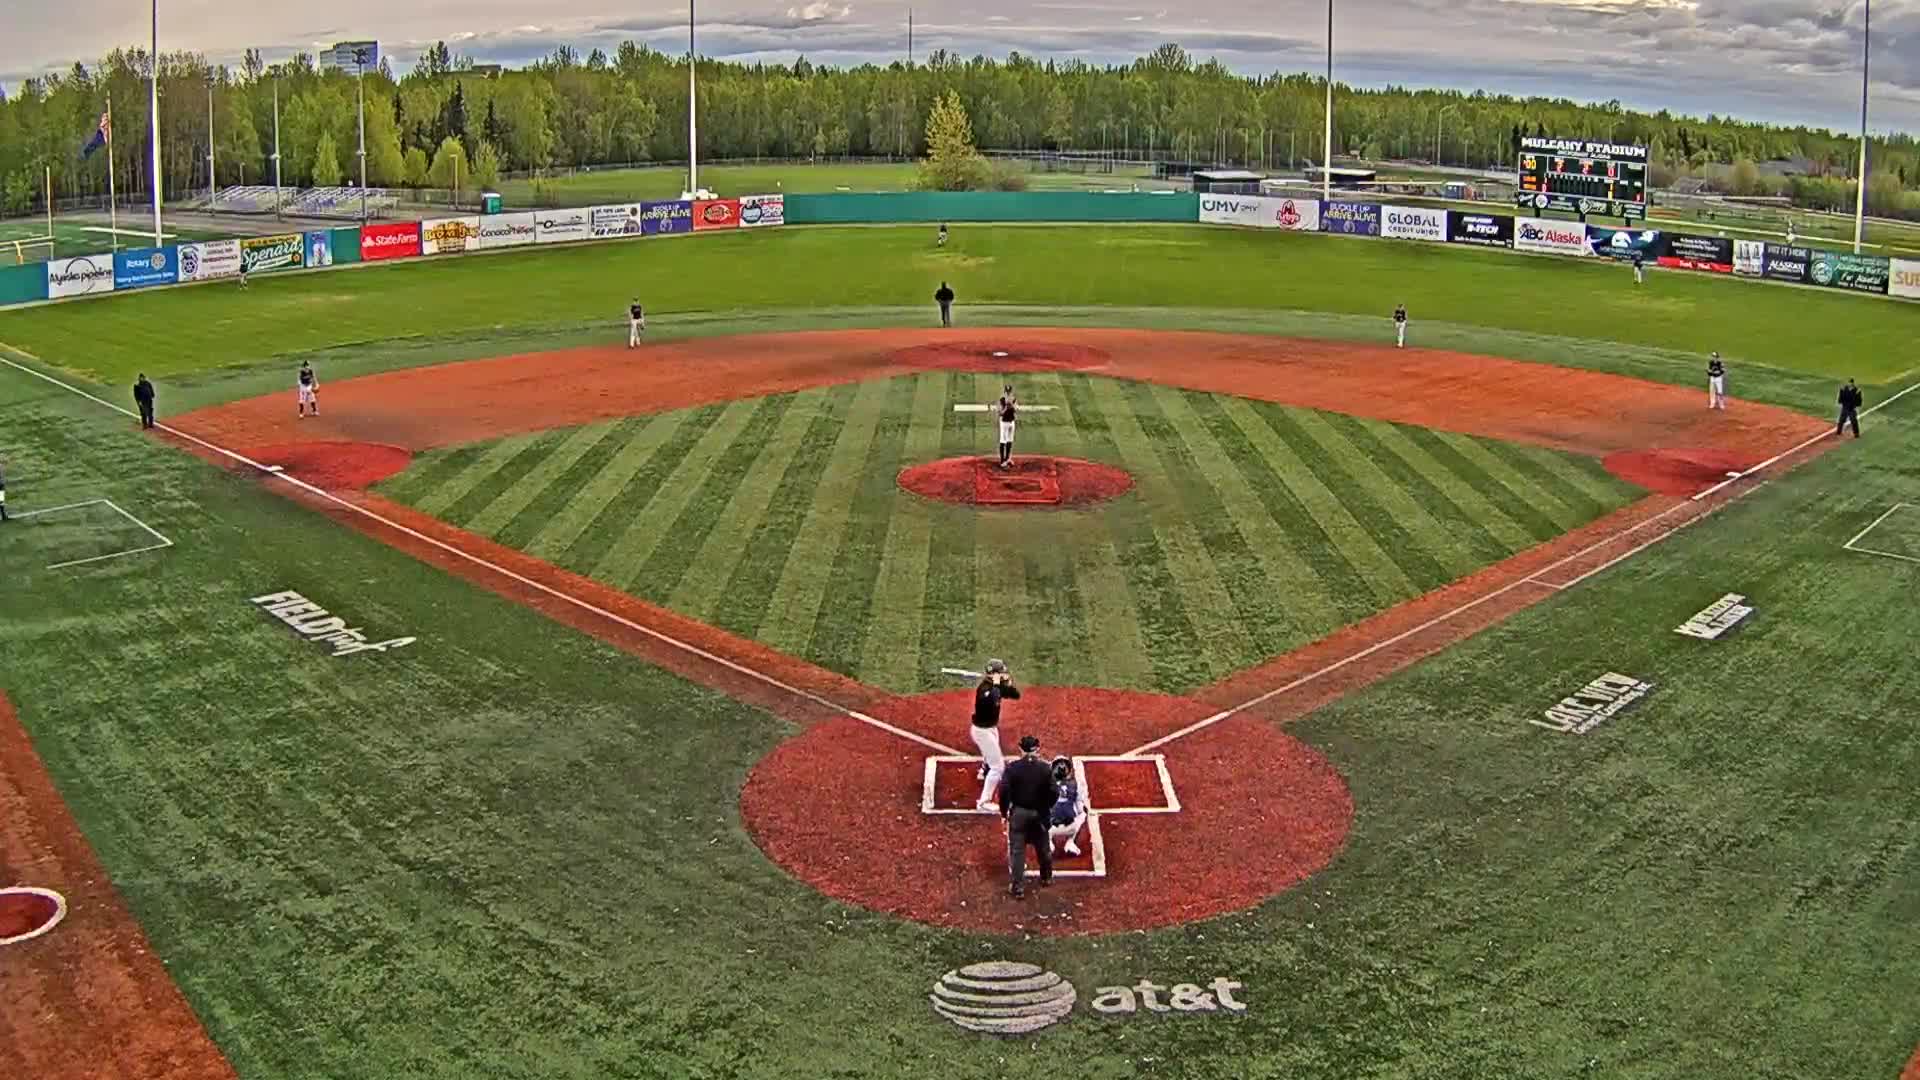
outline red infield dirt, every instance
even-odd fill
[[[1916,1047],[1915,1053],[1901,1074],[1900,1080],[1920,1080],[1920,1047]]]
[[[909,466],[896,478],[900,488],[931,500],[966,505],[1082,507],[1120,496],[1132,488],[1134,479],[1125,470],[1106,464],[1059,457],[1016,455],[1013,469],[999,470],[996,458],[978,457],[950,458]]]
[[[1184,698],[1036,688],[1019,707],[1044,716],[1049,753],[1165,752],[1184,808],[1179,814],[1102,817],[1111,875],[1102,881],[1067,881],[1015,908],[1001,898],[1004,850],[992,818],[922,815],[919,795],[928,748],[902,732],[971,753],[962,707],[952,694],[903,700],[652,605],[366,493],[341,496],[384,522],[278,482],[270,485],[371,536],[677,672],[810,727],[756,766],[742,793],[743,820],[768,856],[820,890],[854,904],[943,925],[1002,932],[1082,933],[1164,926],[1248,907],[1315,872],[1338,853],[1354,809],[1344,784],[1328,761],[1274,726],[1469,636],[1710,513],[1756,480],[1696,502],[1683,497],[1823,431],[1823,421],[1750,402],[1711,412],[1695,390],[1591,372],[1437,351],[1219,334],[1096,330],[980,329],[961,332],[884,330],[770,335],[481,360],[328,383],[327,415],[298,421],[282,394],[201,411],[176,420],[179,428],[229,448],[254,449],[303,479],[334,478],[343,490],[364,486],[406,452],[612,418],[933,369],[999,373],[1082,371],[1523,442],[1598,457],[1657,493],[1574,532]],[[862,775],[892,777],[882,798],[851,802],[816,779],[853,764]],[[901,482],[932,497],[977,497],[977,475],[933,466],[926,479]],[[879,834],[889,842],[845,844],[845,837]]]
[[[56,891],[67,899],[68,914],[50,933],[0,950],[0,1076],[28,1078],[135,1077],[159,1080],[212,1080],[235,1075],[155,955],[60,798],[9,702],[0,694],[0,885],[29,885]]]

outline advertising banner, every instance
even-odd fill
[[[591,235],[597,238],[609,238],[625,236],[637,237],[643,234],[640,217],[641,207],[638,203],[589,207],[589,220]]]
[[[693,206],[693,228],[697,231],[738,228],[740,221],[740,200],[736,199],[694,201]]]
[[[536,211],[535,220],[535,242],[543,244],[589,239],[592,235],[590,213],[585,209]]]
[[[694,228],[694,203],[686,201],[646,202],[642,207],[642,223],[643,235],[679,234],[692,232]]]
[[[253,273],[300,268],[303,264],[304,234],[287,234],[277,236],[249,238],[240,241],[242,267],[249,273]]]
[[[115,285],[114,258],[109,254],[103,254],[51,260],[47,264],[48,298],[55,299],[113,292]]]
[[[480,219],[477,247],[482,250],[503,248],[533,244],[536,240],[536,215],[531,212],[487,216]]]
[[[1434,242],[1445,242],[1448,238],[1448,211],[1437,209],[1395,206],[1390,205],[1384,208],[1381,233],[1383,237]]]
[[[397,222],[364,225],[361,230],[361,257],[363,261],[378,261],[417,256],[421,254],[421,228],[419,222]]]
[[[1655,230],[1638,230],[1593,226],[1589,225],[1586,230],[1589,250],[1595,256],[1629,262],[1637,253],[1644,262],[1653,262],[1661,257],[1666,247],[1661,233]]]
[[[329,230],[329,246],[334,265],[345,265],[361,262],[360,230],[358,226],[336,227]]]
[[[1889,291],[1889,259],[1885,257],[1857,255],[1815,250],[1809,263],[1808,278],[1813,284],[1836,288],[1883,294]]]
[[[421,253],[430,255],[460,253],[479,249],[481,245],[481,219],[478,215],[454,218],[427,220],[421,223]]]
[[[1537,218],[1519,218],[1514,224],[1514,238],[1513,247],[1517,250],[1539,253],[1582,256],[1589,254],[1585,225],[1577,222],[1573,223]]]
[[[234,276],[238,274],[241,266],[241,249],[239,239],[231,239],[181,245],[179,251],[179,281],[189,282]]]
[[[309,268],[327,267],[334,265],[333,234],[331,230],[315,230],[305,234],[305,265]]]
[[[116,291],[150,286],[175,284],[178,280],[178,250],[172,246],[129,249],[118,252],[114,258],[114,287]]]
[[[743,229],[784,225],[784,194],[743,196],[740,202],[740,224]]]
[[[1731,274],[1734,270],[1734,242],[1729,238],[1676,234],[1670,234],[1667,238],[1665,251],[1659,255],[1658,264],[1663,267],[1716,273]]]
[[[1454,211],[1449,214],[1447,237],[1447,242],[1511,248],[1514,243],[1514,218],[1504,215],[1477,214]]]
[[[1770,242],[1763,244],[1761,276],[1769,280],[1803,284],[1809,282],[1813,251],[1805,247],[1778,245]]]
[[[1332,200],[1324,203],[1321,210],[1321,231],[1348,235],[1379,236],[1382,232],[1382,207],[1379,203]]]
[[[1733,242],[1733,272],[1741,276],[1758,277],[1764,273],[1765,255],[1765,244],[1759,241],[1737,240]]]
[[[1888,292],[1892,295],[1912,299],[1920,299],[1920,262],[1903,259],[1892,259],[1891,264],[1891,273]]]

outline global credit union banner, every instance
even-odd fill
[[[419,221],[392,223],[371,224],[361,227],[361,255],[363,261],[377,261],[416,256],[421,254],[421,230]]]
[[[1581,256],[1589,254],[1585,224],[1537,218],[1520,218],[1515,221],[1513,246],[1516,250],[1540,253]]]
[[[780,194],[743,196],[740,201],[740,227],[747,228],[778,226],[784,224],[784,196]]]
[[[112,255],[103,253],[95,255],[53,260],[47,263],[48,297],[54,299],[113,292],[115,285],[114,260]]]
[[[1406,239],[1433,242],[1445,242],[1448,238],[1448,211],[1439,209],[1397,206],[1389,205],[1383,210],[1381,235],[1388,238]]]
[[[692,205],[694,231],[738,228],[740,222],[740,200],[736,199],[694,201]]]
[[[304,246],[304,234],[295,234],[250,238],[241,240],[241,260],[243,269],[250,273],[300,268],[303,264]]]
[[[694,228],[694,203],[687,201],[670,201],[666,202],[650,202],[642,205],[642,229],[644,235],[683,234],[692,232]]]
[[[118,252],[114,258],[114,287],[116,291],[151,286],[175,284],[178,280],[178,252],[174,246],[129,249]]]
[[[1379,203],[1332,200],[1321,204],[1321,228],[1323,232],[1365,236],[1380,236],[1382,229],[1382,207]]]

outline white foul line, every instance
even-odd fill
[[[1750,475],[1768,467],[1826,438],[1838,435],[1839,430],[1837,426],[1834,430],[1822,432],[1805,440],[1793,447],[1746,470],[1732,474],[1726,479],[1692,496],[1693,501],[1699,501]],[[1916,389],[1920,389],[1919,381],[1860,412],[1859,416],[1864,417],[1874,413]]]
[[[155,424],[158,429],[292,485],[337,506],[363,516],[404,535],[686,653],[838,713],[944,754],[958,754],[957,750],[835,702],[621,616],[415,530],[283,472],[277,472],[238,453],[164,424]],[[131,418],[136,414],[69,384],[0,355],[1,363]]]
[[[1897,503],[1843,545],[1843,549],[1861,553],[1876,555],[1914,563],[1920,563],[1920,557],[1857,546],[1865,537],[1899,510],[1913,508],[1915,504]]]
[[[1843,547],[1850,548],[1899,510],[1910,505],[1905,503],[1897,503],[1844,544]]]

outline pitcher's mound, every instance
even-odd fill
[[[1691,496],[1728,478],[1730,473],[1742,472],[1760,460],[1754,455],[1714,449],[1662,449],[1658,450],[1616,452],[1603,458],[1603,466],[1616,476],[1657,493],[1678,496]]]
[[[950,458],[910,467],[899,474],[898,483],[903,489],[926,498],[955,504],[1012,507],[1079,507],[1117,497],[1132,488],[1133,478],[1126,471],[1109,465],[1070,458],[1016,455],[1012,468],[1000,469],[996,458]]]

